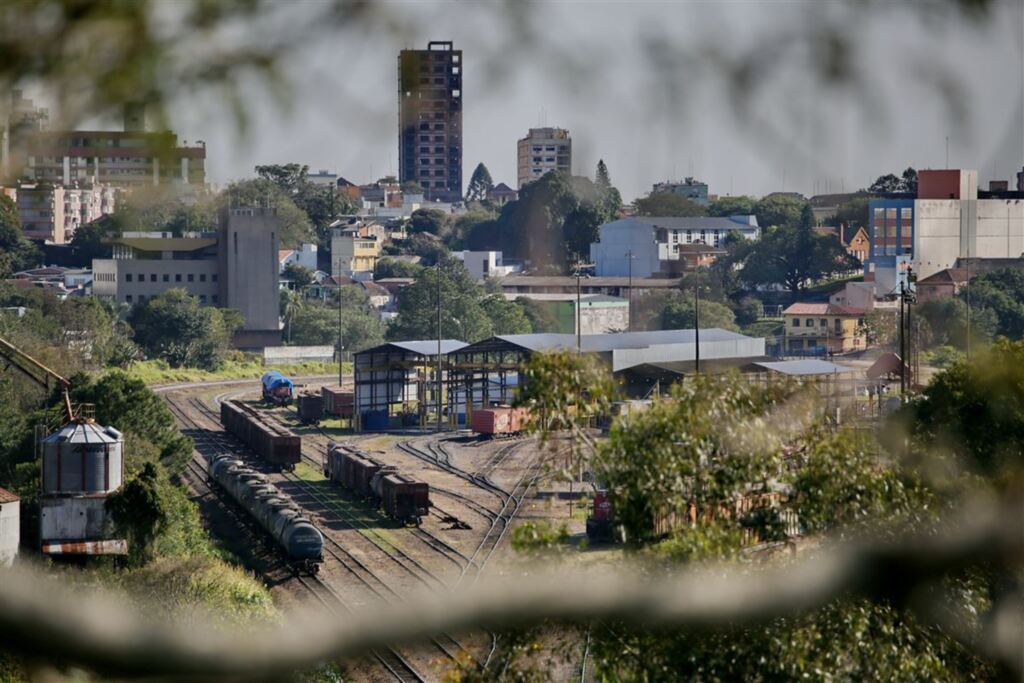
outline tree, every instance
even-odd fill
[[[439,209],[418,209],[412,213],[411,217],[407,225],[407,230],[410,234],[423,233],[428,233],[442,238],[448,231],[449,219],[449,215],[445,212]]]
[[[549,308],[543,305],[536,300],[521,296],[515,300],[521,307],[525,316],[530,324],[531,330],[535,333],[554,333],[559,331],[559,324],[557,319]]]
[[[526,334],[534,331],[530,322],[522,306],[516,301],[507,300],[501,293],[488,295],[480,302],[484,312],[490,320],[493,335]]]
[[[309,269],[295,262],[291,262],[286,265],[283,272],[283,277],[291,281],[294,289],[301,290],[314,282],[314,273]]]
[[[403,289],[398,301],[398,314],[388,327],[387,337],[394,341],[436,339],[438,332],[438,284],[440,279],[441,336],[471,342],[493,335],[492,323],[481,305],[481,289],[472,279],[462,262],[449,257],[442,260],[440,268],[426,268],[415,283]]]
[[[644,216],[667,216],[678,217],[701,216],[707,215],[707,210],[699,204],[680,195],[669,192],[663,193],[654,193],[644,198],[637,199],[635,205],[638,214]]]
[[[197,300],[183,289],[171,289],[163,294],[136,305],[129,314],[129,322],[134,330],[136,342],[150,355],[164,359],[173,367],[198,367],[211,370],[217,369],[223,361],[223,357],[230,346],[232,335],[242,324],[241,316],[235,311],[200,306]]]
[[[343,286],[335,297],[341,297],[341,335],[342,351],[349,353],[357,352],[383,342],[385,328],[375,310],[371,307],[367,295],[356,286]],[[289,322],[290,343],[298,345],[332,345],[337,347],[339,336],[339,305],[337,301],[325,303],[305,301],[302,306],[296,307]]]
[[[692,295],[684,293],[674,293],[660,315],[660,328],[665,330],[682,329],[691,329],[695,327],[697,322],[696,311],[696,302]],[[735,315],[729,307],[721,303],[701,300],[700,305],[700,328],[720,328],[734,331],[738,330]]]
[[[788,227],[798,225],[807,202],[803,200],[783,195],[773,195],[764,198],[757,202],[754,210],[759,226],[763,229],[773,227]]]
[[[467,203],[472,201],[479,202],[483,202],[487,200],[489,193],[493,190],[494,184],[490,172],[482,162],[477,165],[468,184],[465,198]]]
[[[743,262],[740,278],[751,286],[783,285],[795,296],[806,287],[809,282],[829,276],[854,270],[859,265],[838,241],[831,237],[815,233],[808,223],[811,219],[809,209],[803,213],[802,225],[778,227],[766,230],[754,248],[749,250]]]
[[[707,209],[707,215],[711,216],[724,217],[739,215],[755,215],[758,201],[754,197],[746,196],[727,196],[711,201]]]
[[[901,191],[908,192],[916,194],[918,189],[918,178],[916,170],[909,166],[903,173],[901,177]]]
[[[259,177],[273,183],[287,195],[296,195],[308,181],[309,166],[296,163],[289,163],[281,165],[257,165],[254,170]]]
[[[39,260],[40,254],[37,248],[24,237],[21,221],[14,201],[6,195],[0,195],[0,278],[4,278],[15,272],[33,267]]]
[[[110,258],[112,250],[111,245],[103,243],[121,232],[117,223],[108,216],[105,216],[81,226],[75,230],[70,243],[73,247],[79,264],[90,267],[93,259]]]
[[[1024,271],[1016,268],[1000,268],[975,277],[958,294],[961,301],[970,302],[971,313],[976,319],[982,311],[990,311],[996,320],[995,333],[1013,339],[1024,339]],[[978,321],[972,320],[972,326]]]
[[[836,213],[833,219],[836,225],[843,225],[850,226],[854,228],[861,227],[867,228],[869,224],[869,197],[857,197],[838,206]]]
[[[755,323],[762,317],[764,309],[762,301],[754,297],[748,296],[742,298],[733,308],[735,314],[736,322],[741,327],[745,328]]]
[[[105,505],[113,520],[115,527],[127,537],[132,563],[137,566],[144,564],[151,556],[151,545],[158,533],[160,527],[166,520],[166,516],[162,508],[158,486],[158,474],[155,466],[151,463],[146,463],[140,473],[107,498]]]
[[[488,226],[493,226],[498,216],[496,212],[487,209],[482,205],[474,204],[468,211],[455,217],[450,230],[445,237],[445,242],[449,249],[456,250],[464,248],[471,234],[480,226],[484,226],[483,231]]]
[[[915,306],[915,314],[926,323],[929,332],[928,345],[933,346],[949,345],[961,350],[966,348],[968,339],[967,308],[964,297],[949,297],[938,299],[933,299]],[[973,344],[984,345],[994,337],[999,329],[1000,323],[996,313],[993,309],[975,301],[972,293],[970,336]],[[894,321],[892,327],[894,336],[897,325]]]
[[[903,192],[916,193],[918,183],[916,169],[909,167],[898,177],[891,173],[880,176],[869,186],[868,191],[872,194],[883,194],[899,192]]]
[[[595,184],[604,191],[612,187],[610,178],[607,167],[603,159],[599,159],[596,169],[595,176]]]
[[[408,194],[421,195],[425,194],[425,190],[419,182],[415,180],[407,180],[401,184],[401,192],[404,194]],[[391,176],[392,182],[394,182],[394,178]]]
[[[279,240],[282,248],[296,248],[313,240],[314,230],[308,215],[296,205],[292,198],[273,182],[262,178],[233,182],[218,198],[219,207],[264,207],[275,208],[282,223],[281,234]]]
[[[303,212],[312,226],[316,236],[318,245],[327,253],[330,248],[330,225],[340,217],[354,213],[356,209],[347,196],[338,192],[337,186],[328,186],[312,182],[308,177],[308,166],[294,163],[279,165],[266,165],[256,166],[255,170],[260,179],[273,184]]]
[[[423,270],[423,266],[403,260],[395,258],[385,258],[379,258],[375,266],[373,279],[378,280],[388,278],[416,278]]]

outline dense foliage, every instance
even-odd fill
[[[231,345],[232,334],[244,324],[241,315],[232,309],[225,309],[201,306],[195,298],[182,289],[173,289],[138,304],[131,309],[128,320],[134,330],[135,341],[152,357],[164,359],[173,367],[188,366],[214,370],[219,367]]]
[[[375,310],[371,307],[368,296],[356,286],[343,286],[332,296],[333,300],[323,301],[301,297],[295,293],[288,293],[288,304],[283,312],[285,339],[291,345],[334,345],[337,351],[340,323],[342,351],[347,355],[381,343],[384,338],[385,327]]]
[[[0,195],[0,278],[4,278],[15,272],[37,266],[40,254],[37,248],[29,241],[25,239],[20,218],[14,201],[6,195]]]

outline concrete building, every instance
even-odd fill
[[[312,183],[318,185],[326,186],[334,188],[338,187],[339,176],[325,169],[322,169],[315,173],[307,173],[307,180]]]
[[[18,187],[16,193],[16,204],[25,237],[32,240],[41,240],[57,244],[64,244],[70,238],[66,233],[65,200],[65,192],[62,187],[45,184],[31,184]]]
[[[503,261],[503,253],[499,251],[472,251],[466,250],[459,252],[452,252],[452,256],[464,263],[471,276],[476,280],[482,280],[492,277],[503,277],[520,271],[521,267],[510,265],[505,265]]]
[[[314,272],[317,270],[318,247],[316,244],[302,244],[298,250],[280,250],[279,257],[280,272],[283,272],[288,265],[293,263]]]
[[[487,199],[493,204],[497,206],[502,206],[510,201],[515,201],[518,197],[518,193],[503,182],[500,182],[491,189],[488,193]]]
[[[402,50],[398,58],[399,104],[399,182],[416,181],[423,187],[428,199],[449,202],[462,201],[462,50],[454,50],[452,41],[430,41],[426,50]]]
[[[114,240],[112,258],[93,260],[93,295],[128,304],[140,303],[174,288],[184,289],[202,304],[238,309],[244,318],[244,324],[236,339],[236,346],[255,347],[280,344],[278,247],[281,225],[275,209],[253,208],[235,208],[224,212],[219,232],[189,233],[176,237],[171,233],[125,233]]]
[[[629,327],[629,312],[630,304],[628,299],[600,294],[581,294],[579,298],[580,311],[577,318],[577,298],[575,294],[563,293],[552,293],[548,294],[529,294],[525,295],[505,294],[506,299],[515,300],[521,297],[530,299],[549,311],[558,323],[558,327],[554,332],[564,334],[576,334],[578,321],[581,335],[625,332]]]
[[[572,165],[572,141],[567,129],[546,127],[530,129],[526,137],[517,141],[517,174],[518,186],[521,190],[527,183],[534,181],[551,171],[560,171],[571,175]]]
[[[381,240],[375,235],[363,235],[359,227],[353,226],[332,230],[331,247],[331,276],[348,276],[357,280],[362,279],[372,279],[372,275],[381,252]]]
[[[785,355],[821,355],[841,353],[863,350],[866,346],[866,329],[864,323],[865,310],[827,303],[794,303],[783,311],[785,340],[784,351]]]
[[[20,499],[12,493],[0,487],[0,568],[11,567],[18,553],[20,542]]]
[[[708,190],[708,185],[691,177],[687,177],[682,181],[666,181],[657,183],[653,185],[651,194],[674,194],[690,200],[706,207],[709,203]]]
[[[718,248],[727,235],[734,232],[748,239],[758,239],[760,232],[755,216],[710,217],[650,217],[634,216],[613,221],[600,226],[599,241],[591,244],[590,257],[598,276],[629,276],[643,278],[676,271],[686,252],[680,252],[680,246],[697,243]]]

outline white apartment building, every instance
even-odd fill
[[[528,135],[517,142],[517,173],[518,185],[520,189],[528,183],[536,180],[551,171],[561,171],[571,174],[572,164],[572,142],[568,130],[560,128],[534,128],[529,130]]]
[[[476,280],[481,280],[491,277],[502,277],[520,271],[522,267],[511,265],[504,265],[503,260],[503,253],[499,251],[471,251],[452,252],[453,257],[462,261],[472,277]]]

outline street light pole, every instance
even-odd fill
[[[577,354],[581,354],[581,285],[580,281],[581,277],[580,268],[581,264],[577,259],[576,266],[576,338]]]
[[[343,388],[343,342],[342,319],[342,296],[340,282],[337,282],[338,308],[338,363],[339,367],[338,372],[338,378],[339,390]]]
[[[899,284],[900,288],[899,323],[899,346],[900,368],[900,389],[901,401],[905,401],[906,381],[905,372],[906,366],[905,343],[904,334],[905,316],[904,312],[905,298],[905,285],[903,280],[901,279]]]
[[[441,317],[441,258],[438,254],[436,267],[437,285],[437,348],[436,371],[436,399],[437,403],[436,416],[436,427],[437,433],[441,431],[442,414],[441,397],[442,390],[441,369],[442,332]]]

